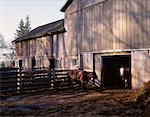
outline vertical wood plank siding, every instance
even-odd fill
[[[65,12],[65,27],[67,31],[66,37],[68,40],[69,50],[68,54],[71,55],[75,55],[77,51],[85,52],[94,51],[108,50],[123,49],[128,49],[149,48],[150,46],[150,24],[147,22],[150,22],[150,0],[91,0],[74,0],[72,3]],[[81,51],[76,49],[81,47],[79,46],[82,46]],[[83,43],[78,43],[78,42],[82,42]],[[78,28],[82,26],[82,28]]]
[[[45,37],[43,37],[35,39],[27,40],[28,41],[17,42],[16,45],[17,59],[22,59],[23,67],[31,68],[32,66],[32,62],[31,64],[32,58],[33,57],[35,57],[37,62],[35,63],[37,63],[37,67],[39,67],[44,66],[44,62],[42,61],[46,60],[45,61],[47,60],[42,57],[46,56],[47,58],[51,55],[50,44],[49,36]]]
[[[17,55],[17,60],[22,59],[23,63],[23,67],[31,68],[32,66],[32,57],[35,57],[36,61],[36,67],[47,67],[49,66],[49,62],[48,58],[52,56],[52,38],[49,37],[51,36],[45,36],[47,37],[43,37],[29,40],[16,43],[17,51],[16,49]],[[53,35],[53,49],[54,57],[61,60],[62,57],[63,59],[66,55],[66,48],[65,41],[66,41],[64,37],[64,33],[59,34]]]
[[[65,10],[65,26],[66,30],[65,39],[69,40],[66,44],[70,51],[68,51],[68,56],[75,56],[75,52],[71,51],[75,47],[79,49],[75,51],[83,55],[87,52],[91,53],[96,51],[100,52],[104,50],[111,50],[134,49],[146,49],[150,48],[150,0],[73,0],[69,7]],[[140,87],[144,81],[145,82],[149,80],[150,73],[149,69],[150,63],[150,53],[147,51],[136,51],[131,53],[132,79],[132,84],[134,89]],[[95,62],[95,70],[100,79],[101,78],[102,72],[102,61],[101,54],[96,54],[94,58]],[[92,66],[91,62],[83,61],[82,65],[83,64]],[[76,47],[75,45],[76,41],[78,43]],[[78,30],[75,29],[78,25]],[[78,35],[77,37],[72,35]]]
[[[150,64],[150,53],[149,55],[148,51],[141,51],[143,52],[139,51],[134,51],[136,52],[132,52],[131,56],[132,60],[131,59],[132,63],[132,66],[131,64],[132,68],[131,70],[132,74],[132,87],[135,89],[140,87],[138,86],[142,86],[142,83],[145,82],[149,81],[150,80],[149,75],[150,77],[150,68],[149,70]]]

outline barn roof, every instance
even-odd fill
[[[74,0],[67,0],[67,1],[61,9],[60,11],[65,12],[65,11],[72,2]]]
[[[51,23],[40,26],[34,29],[28,33],[20,37],[13,41],[14,42],[18,42],[31,39],[42,37],[48,35],[50,35],[58,33],[65,32],[64,23],[64,19],[62,19]]]

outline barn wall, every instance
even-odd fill
[[[92,72],[93,70],[94,65],[93,67],[94,63],[93,65],[94,61],[93,63],[93,53],[84,53],[80,56],[82,57],[81,62],[82,60],[82,70],[83,68],[85,72],[86,71]]]
[[[100,52],[114,50],[133,49],[150,48],[150,26],[148,22],[150,22],[150,0],[73,0],[72,4],[66,9],[65,14],[65,28],[67,32],[65,33],[66,45],[66,49],[67,57],[71,57],[73,56],[80,57],[77,55],[87,52],[91,53],[92,52]],[[98,55],[95,59],[100,66],[95,66],[96,71],[99,76],[100,78],[101,76],[101,71],[98,69],[101,69],[101,63],[100,65],[101,60],[99,56]],[[81,65],[93,67],[93,65],[88,63],[83,61],[84,62],[80,61]]]
[[[73,56],[77,55],[78,51],[77,53],[78,47],[78,43],[79,45],[78,40],[78,33],[75,32],[78,32],[78,26],[77,13],[73,13],[75,14],[70,14],[65,17],[65,25],[66,23],[65,27],[67,31],[67,33],[65,33],[65,39],[68,39],[66,40],[67,52],[67,56],[71,56],[69,55]],[[69,33],[70,32],[72,33]]]
[[[44,67],[42,66],[48,67],[49,64],[48,57],[51,56],[51,47],[50,38],[48,35],[47,37],[43,37],[35,39],[28,40],[20,42],[17,42],[16,45],[16,53],[17,53],[16,55],[17,61],[22,60],[22,63],[23,67],[27,68],[31,68],[32,66],[32,58],[35,57],[36,61],[36,67]]]
[[[50,36],[48,36],[46,37],[37,38],[36,41],[36,53],[35,54],[36,64],[37,62],[36,66],[39,67],[44,67],[42,66],[47,67],[49,66],[49,62],[48,58],[50,57],[52,53],[51,54],[51,49]]]
[[[143,82],[145,82],[150,81],[150,55],[149,51],[134,51],[136,52],[132,52],[131,57],[132,66],[131,70],[132,74],[132,88],[135,89],[136,89],[142,86]]]
[[[102,69],[103,65],[102,67],[102,61],[101,54],[95,54],[94,57],[94,69],[98,77],[98,79],[100,79],[101,81]]]
[[[148,50],[133,50],[131,53],[131,84],[133,89],[137,89],[141,87],[142,86],[144,82],[150,81],[150,68],[149,70],[150,66],[150,49],[146,49]],[[103,74],[104,76],[102,69],[103,71],[103,61],[102,57],[103,55],[107,56],[112,55],[121,55],[121,53],[114,53],[116,54],[110,53],[106,53],[100,54],[102,53],[96,53],[98,54],[94,54],[94,69],[99,79],[102,80]],[[126,54],[127,53],[122,53],[122,55]]]
[[[95,4],[99,4],[97,3],[108,1],[106,0],[72,0],[74,1],[70,4],[72,5],[69,5],[65,12],[66,13],[74,12],[75,11],[84,7],[87,7]]]
[[[65,43],[64,40],[65,42],[64,35],[65,34],[55,34],[57,35],[53,35],[53,53],[55,58],[64,58],[66,55]]]
[[[62,69],[66,69],[70,66],[68,66],[69,58],[67,58],[67,49],[66,44],[67,40],[64,37],[64,33],[59,33],[61,34],[56,34],[52,36],[48,36],[34,39],[29,40],[16,43],[16,45],[17,51],[16,49],[17,55],[17,61],[22,60],[23,66],[23,67],[30,68],[32,67],[32,58],[35,57],[36,63],[36,67],[48,67],[49,65],[49,59],[52,55],[52,48],[53,50],[53,55],[55,59],[55,67],[58,68]],[[53,41],[53,49],[52,46],[52,39]],[[16,65],[18,66],[17,62]]]
[[[66,13],[72,12],[78,9],[79,9],[79,5],[78,7],[79,3],[79,0],[73,0],[73,1],[68,7],[65,12]]]
[[[68,49],[66,43],[68,40],[64,38],[65,33],[61,33],[59,34],[53,35],[53,55],[55,59],[55,68],[62,69],[67,69],[68,68],[69,60],[67,59],[67,55]]]
[[[67,32],[64,37],[68,39],[66,46],[67,44],[68,46],[68,54],[69,56],[76,55],[81,52],[101,51],[104,50],[127,49],[149,48],[150,46],[150,26],[148,22],[150,22],[150,16],[149,18],[150,10],[150,1],[148,0],[74,0],[72,3],[65,12],[65,27],[67,31]]]

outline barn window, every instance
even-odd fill
[[[50,60],[50,67],[49,65],[50,69],[54,69],[55,67],[55,60],[56,59],[52,58]]]
[[[32,57],[32,68],[34,68],[36,66],[36,62],[35,57]]]
[[[72,59],[72,64],[73,66],[77,65],[77,59]]]
[[[61,59],[57,59],[59,58],[55,59],[55,68],[61,68]]]
[[[68,58],[69,66],[70,69],[78,69],[79,67],[78,62],[78,58],[76,57],[71,57],[73,58]]]
[[[19,60],[19,67],[22,67],[22,60]]]

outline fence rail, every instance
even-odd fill
[[[58,90],[70,88],[70,84],[68,78],[68,70],[52,70],[52,71],[47,68],[38,68],[31,70],[33,69],[28,69],[10,68],[0,68],[0,92],[1,94],[9,92],[20,93],[30,92],[34,91],[38,91],[42,89],[47,90],[52,90],[56,89]]]

